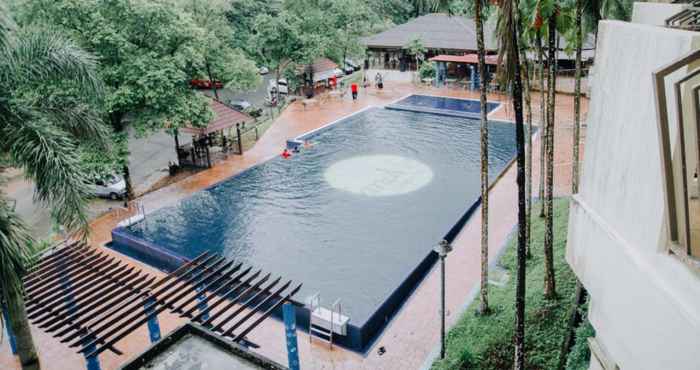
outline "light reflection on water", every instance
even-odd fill
[[[207,249],[304,283],[300,298],[320,291],[325,303],[341,298],[354,323],[363,323],[449,230],[479,194],[479,121],[417,113],[372,109],[350,117],[311,138],[315,145],[287,160],[278,157],[204,191],[197,192],[174,207],[164,208],[147,215],[145,228],[138,224],[129,229],[133,234],[188,257],[195,257]],[[324,178],[324,172],[335,163],[355,156],[386,155],[413,159],[429,167],[432,172],[432,181],[417,189],[403,194],[381,197],[365,195],[332,188]],[[492,122],[490,126],[490,177],[494,178],[515,153],[514,125]]]

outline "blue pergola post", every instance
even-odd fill
[[[475,66],[471,64],[469,65],[470,73],[470,89],[472,90],[476,90],[476,68],[474,67]]]
[[[300,368],[297,340],[296,331],[296,324],[295,309],[292,303],[285,303],[283,306],[283,314],[285,326],[287,348],[288,354],[288,365],[291,370],[299,370]]]
[[[6,329],[12,354],[15,355],[17,354],[16,341],[16,339],[12,330],[7,307],[3,305],[2,310],[2,314]]]
[[[86,366],[87,370],[101,370],[98,355],[88,357],[87,354],[90,353],[96,349],[96,344],[92,344],[86,347],[84,352],[86,361]],[[94,334],[90,332],[87,334],[86,339],[88,342],[92,342],[95,338]]]
[[[151,343],[154,343],[161,339],[161,334],[157,316],[155,313],[156,303],[155,297],[149,295],[144,301],[144,309],[146,314],[148,318],[147,326],[149,331],[149,336]]]
[[[206,299],[206,295],[204,294],[203,287],[201,286],[197,286],[196,289],[198,293],[197,296],[197,300],[199,301],[197,305],[198,309],[201,313],[203,313],[202,317],[202,321],[205,321],[209,319],[208,311],[208,307]]]

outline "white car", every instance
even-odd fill
[[[275,95],[275,89],[279,88],[279,93],[284,95],[288,94],[288,87],[287,80],[282,78],[278,80],[278,81],[276,85],[274,80],[270,80],[268,84],[268,93],[271,95]]]
[[[92,191],[94,196],[112,199],[113,200],[123,199],[126,195],[126,184],[124,179],[121,176],[113,175],[105,179],[101,179],[95,180],[92,186]]]
[[[269,73],[269,69],[267,67],[263,66],[259,68],[259,74],[261,75],[265,75]]]

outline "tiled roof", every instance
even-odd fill
[[[476,32],[475,22],[471,19],[459,16],[451,16],[440,13],[435,13],[422,16],[373,36],[368,37],[363,40],[366,46],[370,48],[402,48],[415,38],[419,38],[427,49],[466,51],[477,51]],[[487,50],[496,50],[496,44],[491,27],[486,21],[484,25],[485,43]]]
[[[213,132],[220,131],[226,128],[232,127],[239,123],[249,122],[254,120],[251,116],[233,109],[222,103],[211,98],[210,103],[210,107],[214,113],[214,117],[206,127],[202,128],[193,127],[189,126],[181,129],[182,132],[193,134],[208,134]]]
[[[311,65],[315,74],[334,70],[339,67],[337,64],[328,58],[323,57],[315,60],[312,65]],[[298,73],[302,74],[309,65],[299,65],[297,68]]]

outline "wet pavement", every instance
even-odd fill
[[[373,89],[362,89],[358,101],[353,102],[347,94],[344,98],[317,97],[319,104],[305,108],[300,102],[292,104],[277,120],[256,145],[242,156],[235,156],[213,167],[174,184],[143,196],[140,200],[148,212],[174,203],[190,194],[231,176],[280,153],[288,139],[338,119],[368,106],[383,106],[411,93],[424,93],[443,96],[478,98],[478,94],[472,91],[419,87],[406,83],[391,83],[380,91]],[[413,293],[366,354],[359,354],[336,347],[330,351],[327,344],[319,341],[310,342],[306,333],[298,333],[301,365],[305,369],[417,369],[430,364],[436,352],[439,338],[439,270],[434,268]],[[475,216],[470,219],[454,242],[455,249],[447,259],[447,322],[450,327],[458,320],[460,313],[472,298],[479,282],[480,218]],[[490,229],[489,248],[490,258],[494,260],[512,234],[517,222],[517,192],[515,167],[513,164],[490,190]],[[555,195],[570,194],[573,97],[560,95],[557,99],[557,120],[555,132]],[[85,364],[83,358],[36,327],[32,327],[44,369],[84,368]],[[283,323],[270,318],[248,336],[251,341],[260,345],[258,352],[280,363],[286,363],[286,350]],[[117,347],[126,354],[119,356],[107,352],[99,356],[103,369],[114,369],[131,357],[143,351],[149,345],[147,331],[144,327],[120,341]],[[92,222],[91,244],[99,249],[111,239],[110,232],[117,222],[128,216],[128,211],[108,213]],[[16,359],[10,356],[6,339],[0,346],[0,369],[19,369]],[[539,135],[533,145],[533,195],[537,194],[539,174]],[[159,317],[161,330],[165,334],[184,322],[167,314]],[[496,119],[512,120],[512,104],[504,104],[489,117]],[[156,274],[151,268],[106,248],[109,253]],[[507,102],[507,96],[490,95],[491,100]],[[533,106],[537,109],[538,96],[533,96]],[[587,111],[587,101],[583,101],[582,112]],[[385,353],[378,354],[379,347],[384,347]]]

